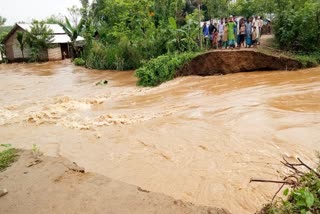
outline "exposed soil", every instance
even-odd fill
[[[221,74],[227,74],[232,73],[253,71],[264,70],[262,71],[271,70],[296,70],[302,68],[302,64],[295,60],[289,58],[273,56],[258,52],[254,50],[236,50],[232,51],[228,50],[224,51],[219,51],[219,50],[206,53],[198,56],[179,70],[176,74],[176,76],[180,76],[197,75],[203,76]]]
[[[158,213],[196,213],[227,214],[228,212],[222,209],[212,208],[204,206],[197,206],[191,203],[181,201],[159,193],[154,193],[136,186],[116,181],[100,175],[92,173],[83,173],[84,169],[69,161],[63,158],[57,158],[41,156],[39,157],[34,156],[31,151],[21,151],[19,160],[4,172],[0,173],[0,189],[6,188],[8,193],[0,198],[0,213],[4,213],[8,214],[13,213],[17,214],[22,213],[78,213]]]

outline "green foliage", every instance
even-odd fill
[[[294,54],[293,57],[295,59],[302,63],[303,67],[305,68],[314,67],[320,64],[320,52],[312,52],[314,53],[304,54]]]
[[[56,24],[63,23],[64,21],[63,17],[60,13],[59,15],[52,15],[43,20],[46,24]]]
[[[91,6],[91,10],[87,11],[85,15],[89,21],[89,25],[85,28],[87,32],[86,45],[83,56],[87,67],[99,69],[113,69],[122,70],[135,69],[141,66],[141,62],[171,52],[199,51],[199,13],[196,9],[194,13],[188,15],[184,15],[184,7],[187,3],[183,0],[162,0],[158,1],[140,0],[135,1],[127,0],[98,0]],[[98,39],[95,41],[90,40],[93,34],[98,34]]]
[[[85,61],[81,58],[75,58],[73,62],[76,66],[84,66],[85,65]]]
[[[72,58],[76,57],[75,43],[83,28],[85,20],[83,19],[81,19],[78,25],[74,27],[70,24],[69,20],[66,16],[65,19],[65,23],[59,23],[59,24],[63,29],[65,32],[69,37],[71,41],[72,53]]]
[[[200,28],[198,18],[199,14],[199,10],[195,10],[195,12],[191,14],[186,16],[186,24],[180,27],[177,25],[176,20],[172,17],[171,16],[168,20],[169,25],[167,27],[163,27],[162,31],[162,35],[166,38],[167,42],[166,43],[167,50],[170,52],[181,51],[179,52],[190,51],[198,51],[199,49],[198,42],[197,38],[198,38]]]
[[[0,153],[0,172],[4,170],[12,164],[16,159],[18,155],[18,151],[16,149],[12,148],[9,148],[1,152]]]
[[[274,29],[276,41],[281,49],[293,51],[297,52],[297,51],[301,52],[308,53],[320,50],[320,2],[317,0],[304,0],[296,1],[290,0],[288,1],[280,0],[276,2],[279,10],[278,10],[274,25]]]
[[[128,70],[136,68],[140,66],[142,58],[140,54],[137,50],[137,48],[133,47],[128,44],[110,45],[103,45],[101,42],[93,41],[91,49],[85,60],[86,62],[86,66],[90,68],[98,69],[103,70],[109,69],[116,70]]]
[[[301,177],[298,182],[298,186],[293,188],[292,190],[286,189],[284,190],[283,195],[287,197],[287,200],[282,199],[273,204],[266,205],[264,209],[259,213],[264,214],[293,214],[297,213],[306,214],[313,214],[320,213],[320,179],[314,172],[310,172]]]
[[[5,63],[6,59],[4,59],[5,51],[5,47],[3,43],[3,41],[5,37],[10,31],[12,28],[12,26],[1,26],[0,24],[0,55],[2,59],[3,63],[4,61]]]
[[[249,17],[255,15],[272,14],[276,11],[276,3],[275,5],[276,0],[238,0],[234,3],[230,3],[228,8],[229,14],[231,14],[239,16]]]
[[[44,154],[41,152],[39,147],[35,144],[33,144],[32,147],[31,152],[32,150],[32,154],[34,157],[38,157]]]
[[[139,78],[138,83],[138,85],[145,86],[156,86],[166,81],[173,79],[177,70],[183,66],[186,63],[195,57],[198,54],[192,53],[183,53],[179,54],[168,54],[160,56],[156,58],[152,59],[146,63],[141,67],[137,69],[135,75]]]
[[[230,14],[228,10],[229,6],[229,2],[225,0],[203,0],[203,2],[204,4],[202,9],[205,11],[205,15],[206,19],[207,20],[211,18],[223,17],[227,17]],[[233,12],[232,14],[234,14]]]
[[[31,52],[30,61],[34,62],[43,60],[41,56],[45,49],[47,49],[52,41],[54,36],[53,35],[53,31],[46,25],[44,21],[38,21],[34,20],[31,26],[30,32],[26,32],[25,39],[26,44],[31,48]]]

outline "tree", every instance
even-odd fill
[[[20,49],[22,53],[22,57],[24,61],[25,56],[24,58],[24,49],[26,42],[25,33],[21,31],[18,31],[17,34],[17,41],[18,39]]]
[[[31,27],[30,31],[26,33],[26,36],[25,40],[28,45],[31,49],[31,61],[37,61],[42,60],[41,57],[41,52],[48,48],[53,41],[53,36],[54,38],[53,32],[45,23],[44,21],[40,21],[34,20],[31,26]]]
[[[301,0],[297,1],[289,0],[276,0],[276,4],[278,9],[276,13],[276,17],[274,21],[274,27],[275,37],[276,41],[281,49],[289,50],[293,51],[309,53],[315,51],[320,51],[320,2],[317,0]]]
[[[1,16],[0,17],[0,26],[4,25],[6,21],[6,18],[5,18]]]
[[[72,24],[73,27],[74,25],[74,27],[78,25],[79,21],[79,20],[81,17],[80,7],[79,9],[77,6],[73,5],[72,7],[68,8],[67,8],[69,15],[70,20]]]
[[[58,24],[63,22],[64,20],[63,16],[61,15],[63,14],[59,14],[57,15],[52,15],[48,17],[45,19],[44,20],[45,23],[50,24]]]

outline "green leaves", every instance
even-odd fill
[[[315,199],[312,193],[306,188],[302,188],[295,191],[293,191],[292,195],[295,201],[297,206],[303,208],[311,208],[313,206]]]
[[[289,190],[290,189],[286,188],[283,193],[284,196],[288,196]]]
[[[276,2],[278,7],[275,21],[274,26],[275,37],[277,42],[281,49],[309,53],[320,50],[320,5],[319,1],[313,0],[305,0],[295,1],[291,0],[287,1],[281,0]]]
[[[287,214],[292,213],[311,214],[320,213],[320,179],[314,172],[310,172],[299,178],[298,185],[299,186],[293,187],[291,191],[288,188],[284,190],[283,195],[288,197],[286,200],[280,200],[272,204],[266,205],[266,214]]]
[[[192,53],[183,53],[179,54],[170,54],[162,55],[154,59],[152,59],[143,65],[141,68],[137,69],[135,75],[139,78],[138,83],[138,85],[145,86],[156,86],[162,83],[173,79],[177,70],[181,67],[186,63],[195,57],[198,54]]]
[[[53,31],[46,25],[44,21],[38,21],[34,20],[32,23],[30,31],[25,33],[25,41],[31,49],[30,61],[36,61],[43,60],[40,55],[42,51],[49,47],[53,40],[54,34],[53,36]]]

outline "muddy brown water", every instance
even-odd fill
[[[196,76],[182,77],[153,88],[136,87],[136,79],[133,72],[95,71],[73,66],[69,61],[39,64],[20,64],[0,65],[0,143],[8,143],[20,148],[31,149],[34,143],[48,156],[63,156],[93,172],[152,191],[166,194],[170,196],[197,204],[226,208],[233,213],[253,213],[271,198],[278,186],[273,184],[249,183],[250,178],[280,179],[285,169],[278,163],[283,155],[292,158],[299,156],[312,165],[315,150],[320,150],[320,67],[290,72],[285,71],[240,73],[221,76],[200,77]],[[95,83],[105,79],[110,82],[105,86],[96,86]]]

